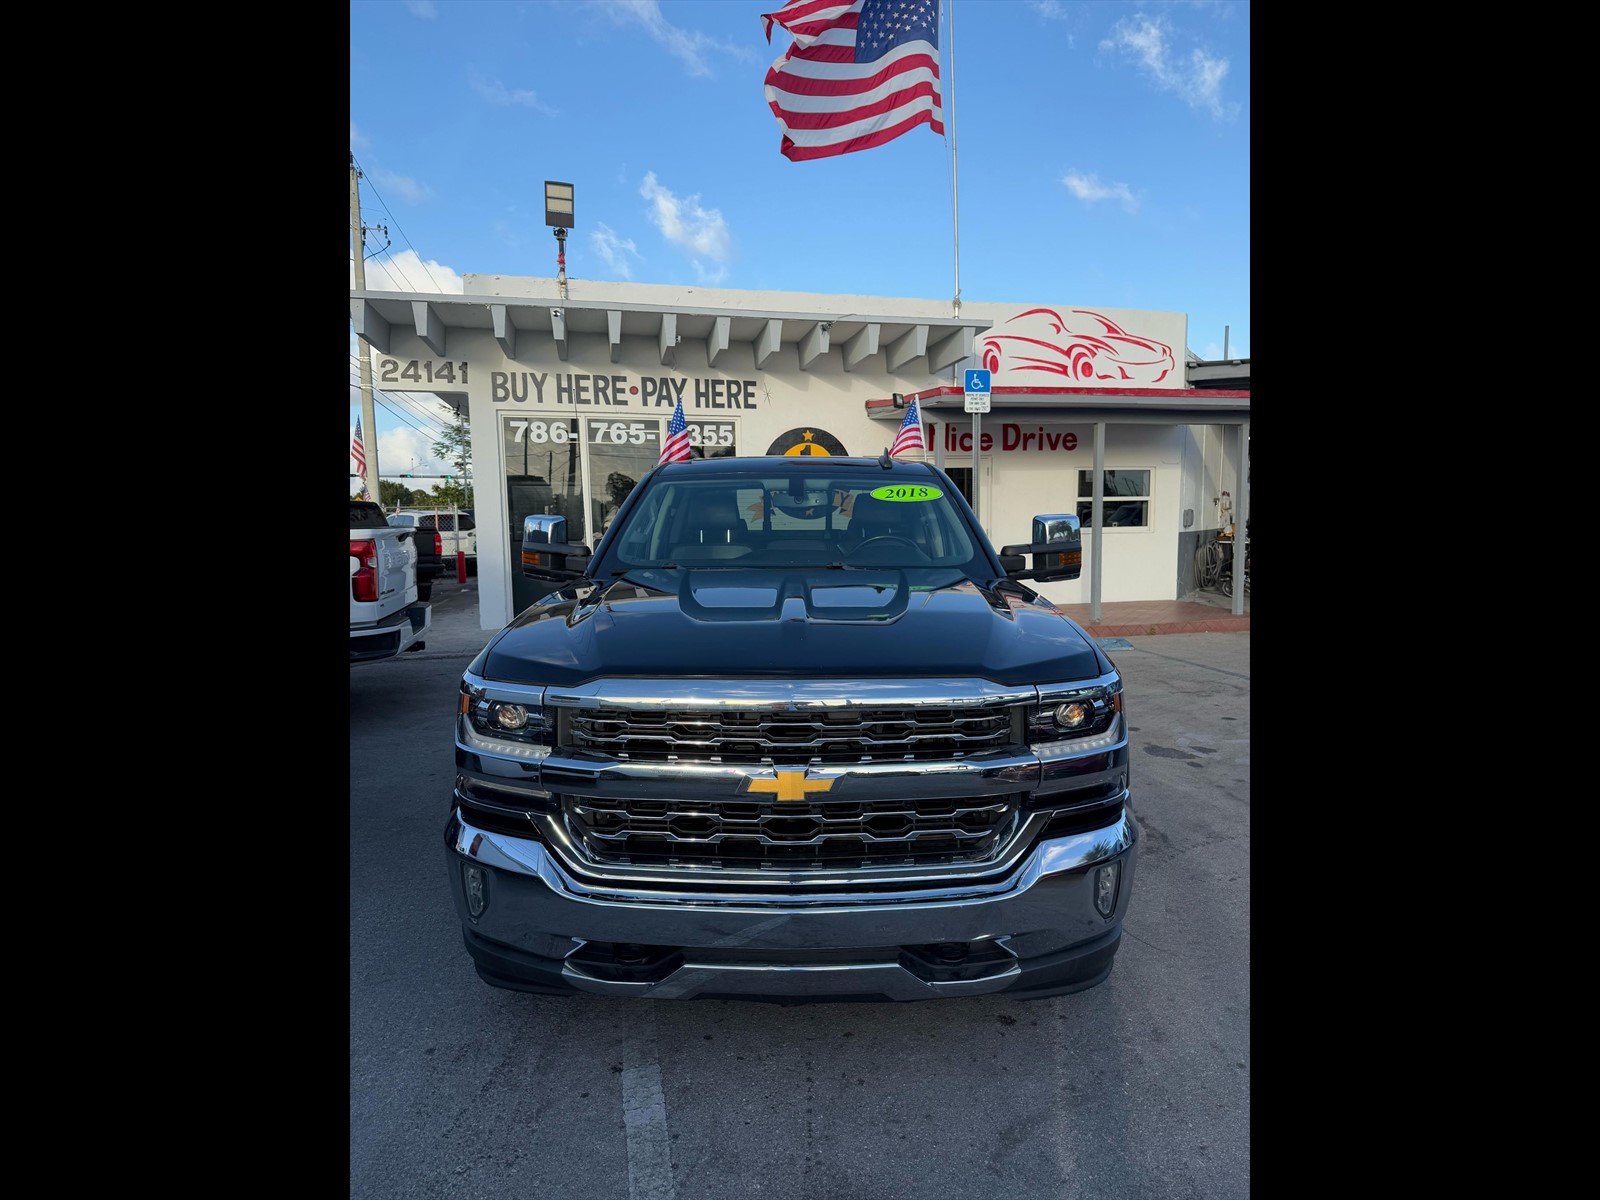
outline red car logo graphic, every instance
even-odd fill
[[[998,332],[985,333],[980,339],[980,354],[983,367],[997,374],[1003,371],[1013,377],[1026,373],[1066,376],[1072,380],[1154,384],[1163,381],[1177,364],[1169,346],[1156,340],[1129,334],[1109,318],[1088,310],[1067,310],[1067,316],[1049,308],[1034,308],[1010,317]]]

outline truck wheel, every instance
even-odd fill
[[[431,600],[432,582],[431,580],[426,583],[419,583],[417,591],[419,601],[425,601]]]

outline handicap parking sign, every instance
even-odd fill
[[[991,389],[991,372],[986,369],[970,369],[965,371],[964,412],[982,414],[990,411]]]

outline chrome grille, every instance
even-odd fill
[[[850,763],[961,758],[1007,745],[1012,741],[1010,710],[1002,707],[952,707],[920,705],[795,712],[758,710],[718,711],[679,709],[630,710],[616,709],[580,710],[571,716],[571,742],[578,748],[634,762],[701,761],[749,764],[772,763]]]
[[[824,802],[697,802],[564,796],[561,805],[569,832],[596,862],[608,864],[793,869],[931,865],[979,862],[995,855],[1016,828],[1019,810],[1014,800],[986,798],[887,800],[852,803]]]

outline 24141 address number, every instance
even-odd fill
[[[431,360],[411,360],[404,362],[390,358],[379,358],[378,363],[379,379],[381,383],[395,384],[405,382],[428,384],[445,383],[468,385],[468,364],[466,360],[437,363]]]

